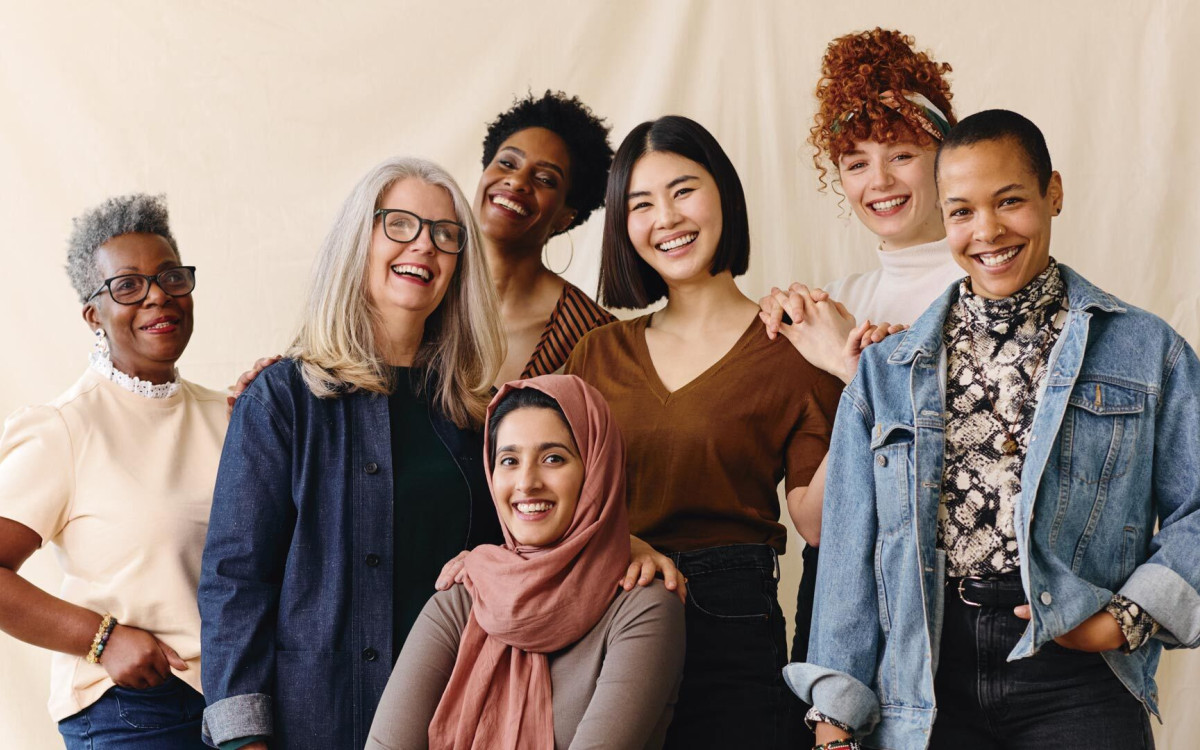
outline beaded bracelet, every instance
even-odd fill
[[[88,663],[95,664],[99,664],[102,655],[113,630],[118,623],[116,619],[110,614],[105,614],[93,640],[91,648],[85,658]]]

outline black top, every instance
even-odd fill
[[[393,466],[394,534],[393,662],[400,651],[410,629],[434,590],[434,583],[444,564],[462,550],[470,521],[470,494],[466,479],[449,451],[434,429],[424,394],[417,396],[410,380],[410,368],[398,368],[397,389],[388,399]]]

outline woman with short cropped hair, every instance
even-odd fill
[[[69,244],[67,271],[96,340],[89,367],[69,390],[49,404],[24,409],[9,417],[0,440],[0,629],[23,641],[53,650],[49,709],[69,750],[204,748],[199,727],[205,700],[200,693],[201,622],[195,599],[211,496],[226,425],[224,396],[181,379],[175,366],[192,335],[195,267],[183,265],[163,198],[138,194],[112,198],[77,218]],[[41,590],[16,574],[23,563],[39,546],[54,544],[65,575],[58,597]]]
[[[949,132],[937,156],[936,174],[950,252],[969,277],[951,285],[909,330],[867,350],[842,397],[830,452],[821,564],[808,659],[785,669],[789,684],[818,714],[817,739],[823,748],[887,747],[909,750],[972,748],[1114,750],[1153,748],[1149,714],[1158,712],[1154,675],[1163,646],[1200,647],[1200,571],[1194,561],[1200,538],[1200,359],[1164,321],[1101,290],[1051,256],[1051,227],[1064,205],[1064,187],[1038,126],[1012,111],[988,110],[966,118]]]

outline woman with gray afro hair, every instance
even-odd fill
[[[195,267],[182,266],[163,197],[136,194],[112,198],[76,218],[68,246],[67,272],[82,304],[82,316],[96,337],[86,372],[69,390],[50,403],[20,410],[6,421],[0,441],[0,602],[0,629],[21,640],[54,651],[49,707],[68,748],[201,748],[200,624],[196,588],[216,473],[227,423],[224,396],[181,379],[175,366],[191,337]],[[56,545],[66,578],[57,595],[41,590],[16,574],[26,559],[47,542]]]
[[[81,303],[86,301],[102,280],[96,264],[96,254],[100,246],[117,236],[133,233],[155,234],[165,240],[179,260],[179,249],[169,227],[168,211],[164,196],[137,193],[109,198],[99,206],[75,218],[73,222],[73,231],[68,243],[67,273]]]

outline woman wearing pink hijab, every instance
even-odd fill
[[[377,710],[367,748],[529,750],[596,748],[637,750],[661,747],[672,714],[684,653],[684,610],[677,596],[659,584],[626,592],[617,587],[630,561],[625,500],[624,443],[602,396],[578,377],[551,375],[506,384],[489,406],[485,455],[493,498],[504,528],[506,544],[479,546],[466,557],[462,585],[434,594],[411,631]]]

